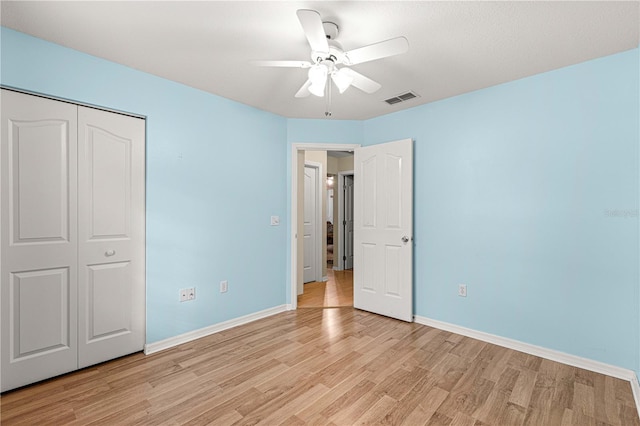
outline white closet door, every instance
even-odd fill
[[[76,190],[77,107],[69,104],[2,90],[1,110],[0,187],[0,252],[2,268],[0,272],[1,340],[1,386],[2,391],[77,369],[77,231],[75,226],[77,213]]]
[[[145,339],[145,288],[144,217],[145,201],[144,188],[145,120],[79,106],[78,117],[78,148],[79,260],[79,368],[142,350]]]

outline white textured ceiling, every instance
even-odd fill
[[[230,1],[113,2],[5,1],[1,2],[1,22],[4,26],[93,55],[287,117],[324,118],[325,99],[313,97],[297,99],[293,96],[306,79],[306,69],[262,68],[249,64],[253,60],[309,60],[309,48],[296,15],[296,9],[316,9],[324,19],[337,23],[340,28],[339,42],[348,50],[398,36],[405,36],[411,46],[406,54],[354,66],[355,70],[381,83],[383,88],[370,96],[352,87],[342,95],[334,94],[331,108],[334,119],[365,119],[464,93],[637,47],[640,21],[639,1],[561,2],[556,1],[536,2],[505,1],[501,2],[351,1]],[[419,98],[391,106],[382,100],[410,90],[418,94]]]

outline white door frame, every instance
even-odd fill
[[[337,264],[334,262],[337,268],[336,270],[344,270],[344,262],[343,258],[344,254],[344,229],[343,225],[344,217],[344,182],[345,176],[354,175],[353,169],[348,171],[342,171],[338,173],[338,179],[337,183],[338,193],[338,217],[336,222],[342,231],[336,233],[334,230],[334,237],[337,233],[337,238],[334,244],[334,250],[335,256],[338,260]],[[335,193],[334,195],[334,201],[335,199]]]
[[[289,290],[290,294],[290,309],[297,309],[297,272],[298,274],[297,237],[298,215],[297,213],[298,191],[298,173],[297,169],[298,151],[318,150],[323,151],[352,151],[361,146],[360,144],[341,144],[319,143],[292,143],[291,148],[291,160],[290,164],[291,170],[291,197],[290,214],[291,220],[290,227],[290,246],[291,264]]]
[[[322,240],[323,212],[322,214],[323,204],[322,202],[323,198],[323,179],[327,180],[321,163],[305,160],[304,167],[315,168],[316,178],[316,184],[315,215],[315,222],[314,227],[315,231],[314,240],[315,240],[314,253],[315,272],[314,279],[317,283],[323,281],[322,266],[322,250],[323,244]]]

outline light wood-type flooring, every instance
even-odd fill
[[[311,282],[304,285],[304,293],[298,296],[298,308],[317,308],[322,307],[326,308],[333,307],[349,307],[353,306],[353,270],[349,270],[335,271],[331,269],[327,269],[328,282]]]
[[[640,425],[630,387],[627,382],[414,323],[407,323],[349,308],[292,310],[148,356],[136,354],[2,395],[0,399],[2,424],[55,425],[72,424],[137,425],[255,425],[320,425],[386,424],[391,425]]]

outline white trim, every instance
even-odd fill
[[[166,339],[145,345],[144,351],[145,355],[148,355],[167,349],[222,331],[274,315],[285,311],[290,310],[290,305],[281,305],[275,307],[260,311],[199,329],[195,330]]]
[[[339,172],[337,182],[337,197],[334,193],[334,200],[337,199],[338,205],[338,216],[334,224],[334,270],[344,270],[343,251],[343,244],[342,242],[344,238],[342,225],[344,218],[343,206],[344,202],[344,176],[343,172]],[[336,232],[336,225],[339,230],[340,231]]]
[[[128,116],[134,118],[142,119],[146,120],[148,116],[140,114],[106,107],[98,105],[67,98],[54,96],[39,92],[16,87],[8,85],[0,84],[0,89],[3,89],[38,97],[85,107],[99,110],[111,113]]]
[[[338,196],[338,225],[341,231],[337,233],[338,237],[336,242],[334,244],[334,251],[335,255],[334,257],[338,259],[337,265],[339,269],[337,270],[345,270],[344,258],[344,228],[343,224],[344,218],[344,182],[345,176],[354,176],[354,170],[347,171],[342,171],[338,173],[338,189],[339,187]],[[337,252],[335,248],[335,247],[337,247]]]
[[[634,373],[633,376],[630,380],[629,379],[637,410],[640,417],[640,387],[637,376]]]
[[[313,247],[314,257],[314,281],[319,282],[323,281],[322,271],[323,269],[322,256],[323,238],[322,240],[323,220],[323,183],[326,178],[322,165],[322,163],[305,160],[304,166],[310,168],[315,169],[316,177],[316,182],[315,219],[315,246]]]
[[[318,143],[292,143],[291,148],[291,184],[290,227],[290,245],[291,265],[289,286],[290,298],[290,305],[292,310],[297,308],[297,224],[298,220],[297,213],[297,192],[298,188],[297,181],[297,152],[309,150],[342,151],[352,151],[361,146],[360,144],[340,144]]]
[[[421,324],[462,335],[511,349],[565,364],[618,378],[632,382],[632,390],[634,380],[637,386],[637,379],[634,371],[593,360],[538,346],[515,340],[479,331],[444,322],[415,315],[414,322]],[[637,402],[636,390],[634,390],[634,396]],[[640,386],[637,390],[640,391]]]

